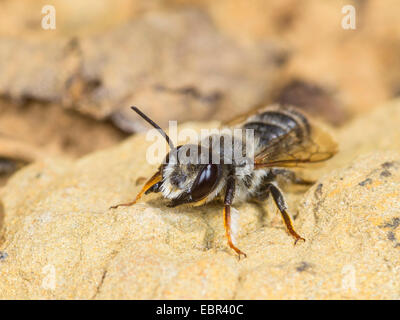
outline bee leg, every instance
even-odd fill
[[[158,171],[147,181],[142,189],[138,194],[134,200],[130,202],[116,205],[110,207],[110,209],[114,209],[119,207],[122,206],[130,206],[135,204],[141,197],[144,194],[148,191],[155,185],[161,181],[161,173],[162,172]]]
[[[291,236],[295,239],[295,244],[300,240],[306,241],[305,240],[305,239],[298,234],[295,230],[293,226],[293,224],[289,215],[287,212],[287,206],[282,193],[280,189],[274,184],[272,184],[272,183],[268,185],[269,191],[270,191],[275,203],[277,206],[281,214],[287,229],[287,230]]]
[[[228,178],[225,196],[224,205],[223,215],[224,219],[224,225],[228,242],[229,247],[235,251],[238,255],[240,260],[240,256],[242,255],[247,258],[247,255],[235,246],[232,240],[231,231],[231,205],[233,201],[235,190],[235,181],[233,177],[233,176],[228,177]]]
[[[247,255],[234,245],[231,235],[231,219],[230,210],[231,206],[230,205],[226,205],[225,204],[223,214],[224,212],[224,225],[228,242],[229,247],[235,251],[238,255],[240,260],[240,256],[242,255],[245,257],[247,257]]]
[[[315,181],[307,180],[297,176],[295,173],[295,172],[289,170],[283,169],[273,169],[272,171],[273,175],[277,176],[281,175],[283,176],[291,182],[295,184],[302,185],[311,185],[315,184]]]

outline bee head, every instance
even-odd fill
[[[175,148],[171,140],[165,132],[152,120],[143,113],[136,106],[130,107],[150,124],[159,131],[159,132],[167,141],[171,149],[160,168],[159,169],[162,179],[150,187],[145,193],[158,192],[162,192],[164,197],[172,200],[170,206],[175,206],[186,203],[200,203],[213,193],[213,198],[217,194],[222,185],[217,183],[220,181],[223,174],[221,165],[210,163],[214,158],[212,152],[212,148],[206,148],[199,145],[190,144],[179,146]]]
[[[181,204],[190,203],[196,203],[201,202],[217,190],[218,183],[221,179],[223,174],[221,165],[211,163],[212,155],[210,149],[192,144],[188,144],[171,149],[160,169],[162,174],[162,180],[159,189],[163,194],[164,197],[172,200],[170,206],[174,207]]]

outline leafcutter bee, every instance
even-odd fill
[[[278,178],[283,177],[295,184],[312,184],[312,182],[301,179],[292,171],[286,168],[298,166],[302,164],[320,162],[331,158],[337,151],[337,145],[329,134],[294,107],[273,105],[258,109],[224,124],[225,127],[251,130],[255,138],[249,140],[242,135],[237,135],[228,133],[207,137],[208,144],[204,147],[203,141],[196,145],[183,145],[175,147],[166,133],[155,123],[136,107],[131,108],[159,131],[167,141],[171,149],[165,159],[156,172],[147,182],[132,202],[120,204],[112,207],[127,206],[135,204],[143,194],[156,193],[160,192],[163,197],[172,200],[168,205],[172,207],[184,204],[201,205],[220,197],[224,202],[223,217],[228,245],[240,256],[247,256],[235,244],[232,239],[231,218],[231,205],[237,202],[253,200],[265,200],[270,194],[282,216],[288,232],[296,241],[304,239],[294,229],[283,194],[277,182]],[[242,150],[251,143],[252,156],[236,158],[232,157],[232,162],[226,161],[228,153],[236,153],[236,142]],[[197,150],[197,155],[184,162],[180,159],[179,155],[187,155],[188,150]],[[230,148],[226,147],[225,141],[230,141]],[[210,143],[212,137],[218,144]],[[204,157],[206,161],[198,161]],[[220,144],[223,139],[225,144]]]

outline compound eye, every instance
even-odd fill
[[[220,167],[215,164],[207,164],[198,175],[191,189],[190,193],[193,201],[198,201],[202,199],[212,192],[216,185],[218,181],[221,174]]]

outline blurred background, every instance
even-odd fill
[[[0,184],[4,184],[11,174],[28,163],[49,156],[76,158],[91,152],[117,144],[132,133],[142,131],[147,127],[128,107],[136,104],[162,126],[167,126],[168,120],[189,121],[223,120],[266,103],[277,102],[297,105],[333,126],[341,126],[358,115],[377,107],[383,102],[400,95],[400,2],[396,0],[125,0],[0,0]],[[351,4],[356,10],[356,30],[342,29],[342,7]],[[42,19],[47,15],[41,11],[44,5],[54,5],[57,28],[47,30],[42,27]]]

